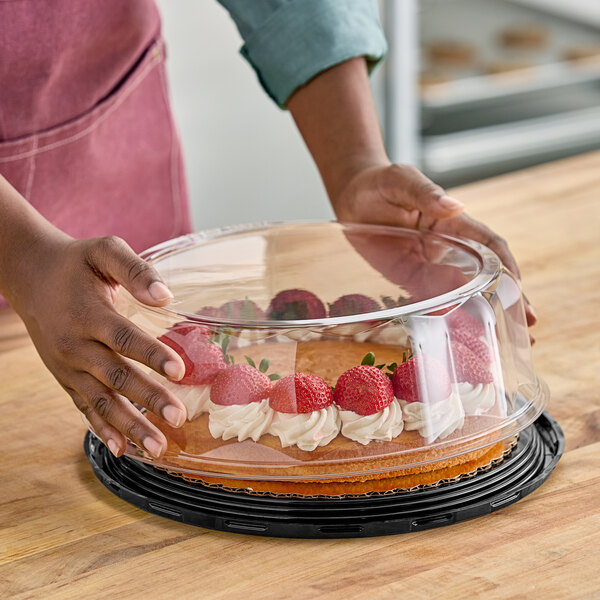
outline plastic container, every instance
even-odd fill
[[[429,484],[443,468],[467,471],[496,447],[495,461],[542,412],[548,403],[548,389],[534,372],[521,292],[518,284],[491,250],[474,242],[431,233],[387,227],[322,222],[252,225],[202,232],[170,241],[146,251],[142,256],[156,267],[174,293],[175,301],[166,308],[144,307],[123,290],[120,295],[118,309],[141,328],[176,349],[186,362],[186,377],[177,384],[154,374],[187,405],[188,421],[181,429],[171,428],[155,415],[146,414],[167,436],[168,452],[157,461],[130,442],[125,453],[130,457],[207,484],[250,490],[276,482],[360,482],[362,486],[393,477],[430,475]]]

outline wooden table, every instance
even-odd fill
[[[112,495],[95,478],[82,451],[83,426],[76,410],[43,366],[12,313],[0,315],[0,490],[0,598],[203,598],[318,599],[428,598],[600,598],[600,153],[594,153],[455,189],[473,215],[487,222],[509,240],[522,268],[525,288],[539,315],[534,352],[536,368],[552,389],[550,409],[567,436],[566,453],[546,484],[522,501],[483,518],[440,529],[381,538],[334,540],[289,540],[254,537],[203,530],[146,514]]]

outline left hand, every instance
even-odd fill
[[[391,225],[461,236],[472,239],[485,245],[495,252],[520,283],[520,274],[516,261],[504,239],[485,225],[463,213],[464,205],[459,201],[451,197],[441,188],[412,166],[396,164],[387,164],[363,169],[353,176],[332,200],[333,209],[339,221]],[[536,321],[535,311],[525,297],[526,318],[529,326],[533,325]]]

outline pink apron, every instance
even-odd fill
[[[123,237],[137,252],[159,242],[191,231],[191,226],[179,139],[170,112],[164,62],[165,50],[160,37],[160,18],[153,0],[104,0],[100,3],[81,0],[0,0],[0,173],[46,218],[68,234],[77,238],[113,235]]]

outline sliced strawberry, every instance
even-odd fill
[[[408,402],[437,402],[446,398],[451,394],[451,384],[447,369],[440,361],[433,357],[420,355],[411,357],[396,368],[392,376],[392,381],[395,397]]]
[[[450,336],[451,340],[455,340],[461,343],[467,347],[481,360],[484,365],[488,365],[492,363],[492,358],[490,350],[487,344],[480,339],[473,336],[466,329],[450,329]]]
[[[271,301],[267,311],[268,318],[275,320],[294,320],[317,319],[326,318],[326,310],[324,305],[320,299],[314,294],[306,290],[296,289],[280,291]]]
[[[451,340],[452,358],[454,365],[454,380],[459,383],[466,382],[473,384],[483,384],[493,382],[493,375],[486,367],[482,361],[466,346],[457,340]]]
[[[451,329],[459,330],[463,330],[476,338],[485,336],[485,330],[483,325],[480,320],[473,316],[464,309],[462,308],[458,308],[451,312],[447,318]]]
[[[182,357],[185,367],[184,377],[176,383],[187,385],[201,385],[212,383],[218,373],[227,367],[224,355],[220,347],[210,342],[203,327],[196,327],[183,334],[176,330],[171,330],[162,335],[158,339],[173,349]]]
[[[248,364],[238,364],[227,367],[223,372],[219,373],[214,381],[211,389],[210,398],[213,403],[221,405],[243,405],[259,401],[268,397],[272,385],[268,376]]]
[[[394,400],[394,392],[390,379],[378,367],[361,365],[352,368],[342,374],[338,380],[333,393],[334,402],[343,410],[349,410],[361,415],[369,415],[379,412]]]
[[[269,405],[276,411],[293,414],[308,413],[325,408],[333,403],[333,391],[326,381],[315,375],[303,373],[295,373],[284,377],[275,383],[269,396]]]
[[[248,299],[243,300],[236,300],[230,301],[222,305],[219,309],[225,318],[240,320],[264,320],[265,314],[263,310],[254,302]]]
[[[336,317],[352,315],[357,315],[366,313],[375,312],[381,309],[380,305],[376,301],[369,297],[361,294],[349,294],[339,298],[333,303],[329,305],[329,317]]]

